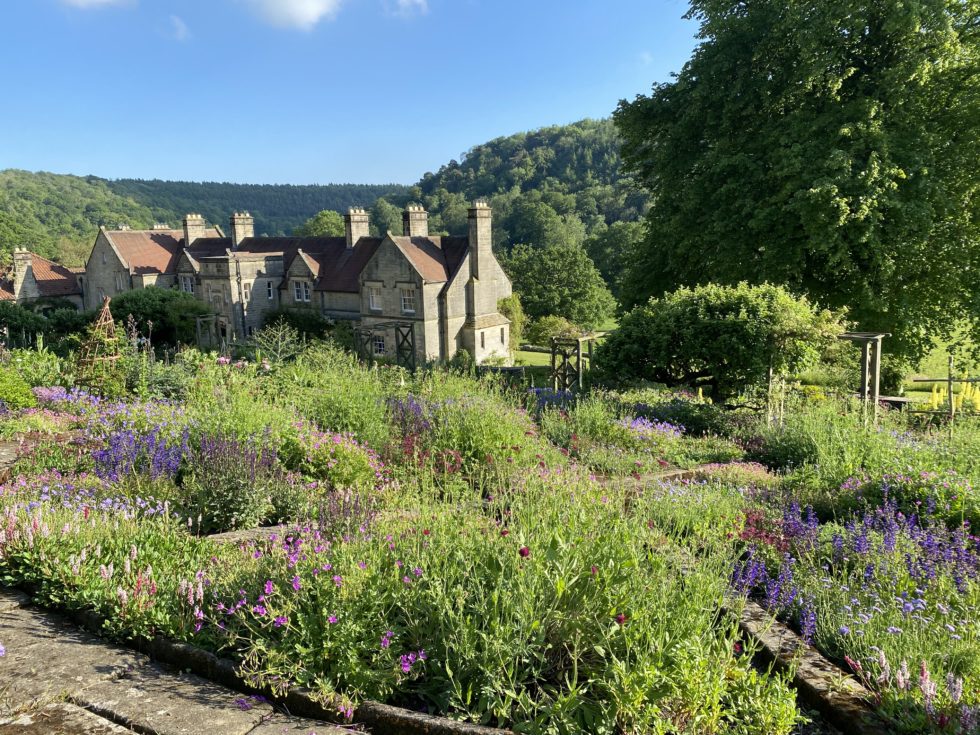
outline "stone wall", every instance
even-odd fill
[[[132,288],[132,284],[128,267],[124,265],[104,233],[100,231],[86,266],[85,308],[90,310],[101,307],[103,296],[113,297]]]

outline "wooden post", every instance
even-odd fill
[[[871,381],[872,420],[875,426],[877,426],[878,418],[880,387],[880,380],[882,337],[877,337],[871,347],[871,375],[869,376]]]
[[[583,374],[583,348],[581,338],[577,342],[576,350],[577,370],[577,380],[579,391],[584,387]]]
[[[954,359],[952,353],[948,357],[948,376],[947,381],[949,412],[949,427],[950,439],[953,439],[953,428],[955,416],[955,403],[953,390],[954,386]]]
[[[553,391],[558,391],[557,357],[557,341],[555,337],[551,337],[551,364],[552,386]]]

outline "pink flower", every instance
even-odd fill
[[[523,546],[519,549],[519,553],[521,557],[526,558],[530,556],[530,550],[528,546]]]

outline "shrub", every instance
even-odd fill
[[[192,520],[198,533],[208,534],[257,526],[271,514],[273,490],[285,477],[277,461],[275,451],[255,441],[240,441],[235,438],[218,435],[202,437],[199,448],[193,454],[181,479],[183,491],[182,512]]]
[[[510,296],[499,300],[497,307],[499,313],[510,320],[509,337],[509,350],[513,353],[520,349],[522,342],[527,321],[527,317],[524,311],[518,294],[514,293]]]
[[[777,374],[801,369],[817,360],[824,345],[829,344],[842,329],[840,316],[819,310],[804,298],[796,298],[782,287],[769,285],[753,286],[743,283],[734,287],[707,285],[693,289],[683,288],[634,309],[622,318],[619,329],[597,348],[596,365],[605,381],[619,382],[652,381],[669,385],[709,385],[714,398],[724,400],[749,387],[765,385],[771,368]]]
[[[584,331],[564,317],[551,315],[534,320],[527,329],[527,338],[530,343],[537,346],[550,347],[552,337],[578,337],[584,335]]]
[[[0,366],[0,403],[8,409],[21,409],[36,406],[37,402],[29,384],[24,379],[17,370],[9,366]]]
[[[853,477],[844,482],[840,488],[841,508],[847,507],[849,497],[854,505],[862,504],[875,509],[891,501],[897,509],[909,516],[927,515],[941,520],[952,528],[958,528],[965,520],[974,532],[980,530],[980,494],[966,478],[953,471],[940,473],[923,471],[902,472],[887,472]]]
[[[115,317],[125,322],[131,316],[135,327],[139,332],[153,339],[154,343],[174,345],[193,343],[196,337],[196,317],[210,314],[210,308],[190,293],[166,288],[151,286],[150,287],[124,292],[112,300],[112,310]]]

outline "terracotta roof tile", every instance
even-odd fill
[[[84,269],[70,268],[44,258],[33,253],[33,274],[39,291],[43,297],[55,297],[77,295],[81,295],[82,291],[77,278],[80,273],[84,274]]]
[[[78,281],[78,275],[84,274],[84,268],[67,267],[32,253],[32,271],[41,298],[56,298],[77,295],[81,295],[82,291]],[[9,270],[0,277],[0,301],[11,301],[15,300],[13,273]]]
[[[184,246],[183,239],[183,230],[119,230],[106,231],[106,235],[134,274],[174,274],[181,250]],[[216,237],[220,233],[212,227],[208,234]]]

